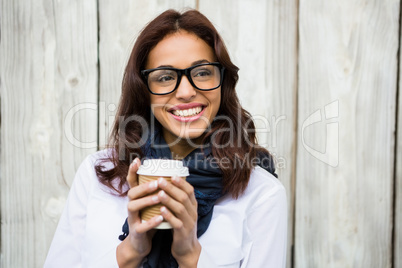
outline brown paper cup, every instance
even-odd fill
[[[140,211],[140,215],[142,222],[147,221],[156,216],[161,214],[160,210],[163,205],[162,204],[158,204],[145,208]],[[142,184],[147,183],[154,180],[157,180],[162,177],[169,183],[171,183],[171,177],[156,176],[140,175],[139,176],[139,184]],[[164,221],[162,221],[162,223],[155,228],[158,229],[171,229],[172,227],[168,222]],[[158,190],[148,195],[153,195],[157,194],[160,190],[159,188]],[[181,177],[181,179],[185,179],[185,177]]]
[[[144,163],[140,167],[137,173],[138,174],[139,184],[143,184],[152,181],[157,180],[162,177],[169,183],[171,183],[171,176],[178,176],[184,180],[189,175],[187,167],[184,167],[181,161],[164,159],[151,159],[149,160],[144,160]],[[161,204],[157,204],[146,208],[140,211],[140,215],[142,222],[147,221],[156,216],[161,215],[160,210],[163,205]],[[155,228],[157,229],[168,229],[172,228],[168,222],[164,221]],[[154,195],[158,193],[161,189],[156,189],[158,190],[148,195]]]

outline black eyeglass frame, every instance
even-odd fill
[[[165,95],[169,94],[173,92],[177,89],[180,84],[183,75],[185,75],[189,81],[192,86],[197,89],[203,91],[210,91],[219,88],[222,84],[224,76],[224,73],[225,67],[223,66],[218,62],[214,62],[210,63],[203,63],[192,66],[185,69],[181,69],[170,67],[160,67],[151,69],[143,70],[141,72],[142,76],[144,77],[147,88],[150,93],[156,95]],[[151,72],[155,71],[158,70],[171,70],[176,71],[178,75],[177,82],[173,90],[169,92],[165,93],[156,93],[152,92],[150,88],[149,89],[148,77]],[[190,74],[192,70],[196,68],[202,66],[206,66],[204,65],[209,65],[218,66],[220,69],[220,76],[221,74],[219,85],[213,88],[209,89],[201,89],[196,86],[192,79]]]

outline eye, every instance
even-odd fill
[[[177,79],[177,75],[175,71],[167,70],[157,70],[150,73],[149,77],[149,81],[155,83],[163,84],[165,83],[169,83],[174,81]]]
[[[163,76],[159,76],[157,79],[158,82],[167,82],[171,80],[172,80],[176,79],[172,76],[170,75],[161,75]]]
[[[197,78],[204,78],[209,77],[213,75],[213,69],[208,67],[207,67],[203,66],[205,67],[200,67],[193,70],[192,73],[192,77]]]

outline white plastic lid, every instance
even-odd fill
[[[184,177],[189,176],[189,172],[187,167],[183,166],[183,162],[178,160],[162,159],[148,159],[143,162],[139,169],[136,173],[140,175],[157,176],[171,177],[176,175],[180,177]]]

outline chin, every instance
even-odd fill
[[[199,138],[205,133],[205,129],[201,130],[202,129],[186,129],[186,130],[180,133],[175,133],[178,138],[183,139],[191,139],[191,140]]]
[[[207,129],[206,127],[200,128],[202,127],[186,127],[180,126],[182,127],[174,127],[164,128],[166,132],[165,133],[165,139],[169,146],[169,141],[172,142],[177,142],[180,140],[186,140],[190,141],[191,140],[195,140],[201,138]],[[169,136],[171,137],[166,137],[166,133]]]

